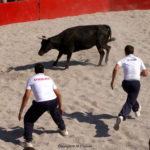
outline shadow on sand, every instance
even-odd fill
[[[116,118],[116,116],[114,116],[107,114],[94,115],[90,112],[83,113],[79,112],[74,112],[76,113],[69,114],[65,113],[64,116],[66,116],[66,118],[70,120],[75,119],[76,119],[80,122],[85,122],[90,124],[94,124],[96,129],[96,135],[93,137],[108,137],[110,136],[108,132],[109,130],[109,129],[108,125],[104,123],[105,122],[101,120],[104,119],[109,119]]]
[[[65,67],[66,61],[62,61],[58,62],[58,63],[57,67],[53,66],[54,61],[50,61],[48,62],[42,62],[46,69],[57,70],[65,70]],[[35,63],[33,64],[29,64],[21,66],[13,67],[9,67],[7,70],[7,72],[9,72],[13,70],[17,71],[26,70],[34,68]],[[86,66],[86,65],[97,66],[97,65],[90,63],[89,62],[88,58],[85,62],[75,61],[74,60],[70,62],[70,65],[68,66],[75,66],[79,65]]]
[[[7,143],[8,142],[10,142],[16,145],[20,145],[21,141],[18,139],[21,138],[23,135],[24,129],[21,127],[18,126],[11,128],[8,130],[2,127],[0,127],[0,140],[2,140]],[[34,128],[33,133],[35,133],[39,135],[45,133],[50,134],[59,133],[58,131],[50,130],[45,130],[41,128],[42,129],[35,129]]]
[[[109,130],[109,129],[108,125],[104,123],[103,119],[109,119],[116,118],[118,117],[107,114],[94,115],[90,112],[83,113],[81,112],[76,112],[71,114],[65,113],[64,112],[64,117],[69,120],[76,119],[80,122],[82,123],[83,122],[91,124],[94,124],[96,129],[96,135],[93,137],[108,137],[110,136],[108,132]],[[15,127],[14,127],[7,129],[3,127],[0,127],[0,140],[1,140],[7,143],[10,142],[16,145],[20,145],[21,143],[22,142],[18,139],[24,136],[23,135],[24,129],[22,127],[18,126],[17,126]],[[43,128],[33,129],[33,133],[40,135],[44,133],[48,134],[52,134],[59,133],[59,131],[57,130],[46,130]],[[131,117],[130,119],[132,119]]]

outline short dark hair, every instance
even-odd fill
[[[35,64],[34,68],[35,70],[36,75],[38,73],[44,73],[44,65],[41,63],[36,63],[38,64]]]
[[[134,47],[130,45],[128,45],[125,47],[125,51],[126,55],[133,54],[134,52]]]

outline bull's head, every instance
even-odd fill
[[[45,36],[41,36],[43,37],[39,39],[42,39],[41,46],[40,50],[39,50],[38,54],[41,56],[46,53],[51,49],[52,49],[51,43],[49,38],[48,40]]]

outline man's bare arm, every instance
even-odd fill
[[[118,73],[119,65],[117,63],[115,67],[113,70],[112,76],[111,87],[113,90],[114,86],[114,82],[116,77],[117,71]]]
[[[62,105],[62,102],[61,95],[58,89],[55,89],[54,91],[58,98],[59,104],[59,109],[62,115],[64,113]]]
[[[31,90],[26,90],[22,100],[22,102],[19,113],[18,118],[20,122],[21,118],[24,108],[26,105],[28,101],[30,96]]]

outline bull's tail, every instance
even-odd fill
[[[112,37],[112,34],[111,29],[109,25],[103,25],[107,28],[109,35],[109,37],[108,42],[115,41],[115,39],[116,38]]]

